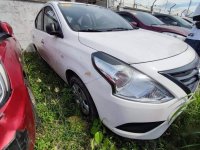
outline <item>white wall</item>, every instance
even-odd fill
[[[5,21],[7,22],[13,27],[14,33],[21,45],[23,49],[27,49],[26,48],[31,42],[31,31],[34,25],[34,20],[38,12],[43,5],[44,4],[39,3],[27,2],[22,1],[4,0],[0,0],[0,19],[1,21]]]

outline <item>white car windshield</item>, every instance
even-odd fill
[[[93,5],[84,4],[66,3],[58,3],[59,7],[65,19],[72,30],[79,32],[101,32],[112,31],[116,31],[133,30],[133,27],[124,19],[120,16],[114,12],[106,8],[101,7]]]

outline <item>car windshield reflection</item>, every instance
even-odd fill
[[[61,11],[66,21],[71,28],[73,30],[79,32],[99,32],[114,31],[118,31],[133,30],[133,27],[125,20],[120,16],[112,11],[102,7],[90,5],[72,4],[71,4],[62,3],[58,4]]]

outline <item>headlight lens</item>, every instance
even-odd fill
[[[187,38],[183,36],[178,34],[167,32],[162,32],[162,33],[167,35],[172,36],[179,39],[184,41],[184,40]]]
[[[6,101],[7,96],[9,92],[10,88],[9,80],[8,79],[5,71],[4,70],[3,66],[0,64],[0,106],[2,106]]]
[[[113,94],[124,99],[134,101],[152,103],[160,103],[168,101],[174,98],[166,89],[154,80],[137,70],[131,67],[125,63],[111,56],[101,52],[97,52],[92,54],[93,63],[98,72],[110,83],[113,89]]]

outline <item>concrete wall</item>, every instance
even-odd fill
[[[37,14],[43,5],[45,3],[41,3],[41,2],[45,2],[50,0],[0,0],[0,19],[1,21],[5,21],[7,22],[13,27],[14,33],[21,45],[23,49],[26,49],[27,47],[31,42],[31,30],[33,29],[34,25],[34,21]],[[100,5],[106,5],[106,0],[95,0],[98,2],[95,4]],[[69,0],[65,0],[67,1]],[[73,0],[75,1],[77,0]],[[80,1],[82,0],[78,0]]]
[[[16,36],[20,43],[23,49],[27,49],[26,48],[31,42],[31,31],[34,25],[34,20],[38,12],[43,5],[42,3],[27,2],[23,1],[4,0],[0,0],[0,20],[8,22],[13,28],[15,36]]]

